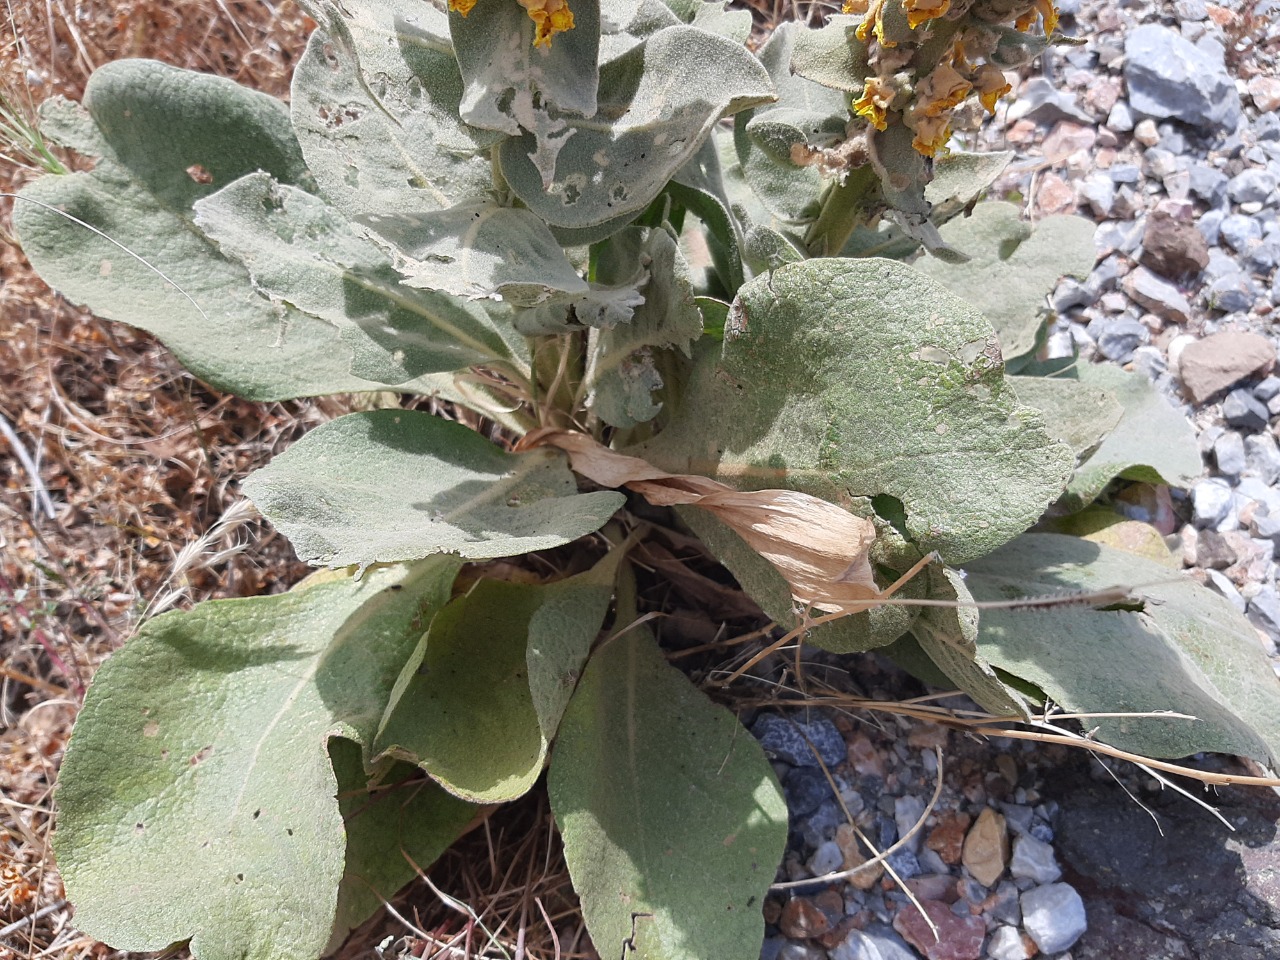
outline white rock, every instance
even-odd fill
[[[999,926],[991,936],[987,946],[987,956],[992,960],[1028,960],[1029,956],[1019,931],[1009,926]]]
[[[1070,885],[1063,883],[1054,883],[1033,888],[1022,895],[1021,900],[1024,927],[1043,954],[1055,954],[1069,949],[1087,929],[1087,920],[1083,903],[1079,895]]]
[[[1052,846],[1026,834],[1015,838],[1010,866],[1011,875],[1016,878],[1028,878],[1039,884],[1052,883],[1060,879],[1062,872],[1056,860]]]

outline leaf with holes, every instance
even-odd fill
[[[251,399],[266,400],[380,389],[382,385],[352,374],[353,355],[335,326],[256,293],[246,268],[224,256],[192,223],[194,203],[247,174],[263,170],[281,183],[305,186],[309,178],[282,103],[225,80],[141,59],[110,63],[95,72],[87,85],[82,108],[54,99],[42,109],[45,134],[97,160],[93,171],[41,178],[23,189],[22,195],[81,219],[115,242],[45,208],[18,202],[13,223],[34,269],[65,296],[104,317],[127,323],[157,335],[192,373],[216,387]],[[409,381],[407,391],[429,384]]]
[[[301,560],[334,567],[412,559],[448,552],[473,560],[506,557],[562,545],[600,528],[624,502],[622,495],[612,491],[580,494],[561,454],[547,450],[512,455],[460,424],[415,411],[389,410],[352,414],[320,426],[244,481],[243,490],[290,541]]]
[[[60,871],[76,904],[77,927],[124,950],[153,951],[190,938],[193,953],[205,960],[235,957],[286,958],[319,956],[330,936],[347,844],[326,742],[338,735],[369,746],[396,678],[426,625],[448,597],[460,560],[446,557],[372,571],[361,580],[326,573],[282,595],[205,603],[190,612],[170,612],[150,622],[100,669],[81,712],[59,778],[59,828],[54,838]]]
[[[405,289],[390,261],[373,243],[357,236],[346,219],[320,198],[257,172],[196,203],[196,223],[227,255],[246,265],[260,293],[335,325],[354,354],[353,373],[370,380],[397,385],[425,373],[456,371],[480,363],[506,361],[527,374],[526,347],[514,336],[504,341],[503,330],[483,308],[434,291]]]

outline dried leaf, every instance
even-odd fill
[[[614,488],[626,486],[657,506],[692,505],[708,511],[729,526],[783,575],[796,601],[825,612],[851,614],[868,609],[881,596],[867,555],[876,536],[874,524],[811,495],[789,490],[771,489],[741,492],[703,476],[666,473],[641,459],[618,454],[581,433],[547,430],[534,433],[525,440],[528,446],[552,445],[567,453],[574,471],[603,486]]]

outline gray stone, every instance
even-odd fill
[[[1095,216],[1105,219],[1111,215],[1115,200],[1116,189],[1114,180],[1105,173],[1094,173],[1082,180],[1077,188],[1078,196],[1085,201]]]
[[[773,936],[765,939],[762,944],[760,960],[778,960],[783,948],[789,941],[784,936]]]
[[[1053,883],[1061,877],[1062,872],[1056,860],[1052,846],[1029,835],[1015,837],[1009,869],[1012,877],[1032,879],[1039,884]]]
[[[1050,123],[1065,119],[1091,126],[1093,119],[1076,104],[1075,97],[1044,77],[1034,77],[1024,84],[1015,103],[1009,108],[1008,117],[1011,121],[1026,117],[1039,123]]]
[[[1089,306],[1097,300],[1097,294],[1092,292],[1082,283],[1072,278],[1064,278],[1059,284],[1050,298],[1050,303],[1055,312],[1062,313],[1075,307]]]
[[[1114,104],[1107,117],[1106,125],[1110,130],[1123,133],[1134,129],[1135,121],[1131,110],[1125,100],[1119,100]]]
[[[1261,225],[1256,218],[1240,214],[1231,214],[1223,219],[1220,228],[1221,239],[1237,252],[1241,252],[1245,250],[1250,241],[1261,239],[1262,235]]]
[[[1230,602],[1233,607],[1242,614],[1246,613],[1247,603],[1241,595],[1233,582],[1222,572],[1212,569],[1205,569],[1206,584]]]
[[[1267,585],[1249,602],[1246,614],[1251,623],[1274,638],[1280,635],[1280,599],[1277,595],[1274,587]]]
[[[803,818],[798,831],[806,849],[816,849],[835,836],[838,826],[847,820],[835,799],[828,794],[828,799],[823,800],[816,809]]]
[[[903,880],[918,876],[923,872],[917,857],[907,849],[900,849],[886,858],[886,863]]]
[[[1246,388],[1238,388],[1230,392],[1224,400],[1222,410],[1225,421],[1232,427],[1256,431],[1265,429],[1269,420],[1269,410]]]
[[[808,861],[807,866],[812,876],[819,877],[840,870],[843,865],[844,859],[841,849],[834,840],[828,840],[819,845]]]
[[[1196,542],[1196,565],[1205,569],[1220,570],[1225,569],[1237,561],[1237,553],[1225,536],[1214,530],[1204,530],[1198,536]]]
[[[899,837],[904,837],[917,825],[924,813],[926,804],[922,798],[914,795],[908,795],[894,799],[894,817]],[[918,852],[926,830],[922,827],[913,835],[904,848],[914,853]]]
[[[1223,277],[1235,275],[1241,272],[1239,264],[1235,258],[1227,251],[1218,247],[1214,247],[1209,250],[1209,262],[1205,265],[1203,281],[1209,284]]]
[[[1280,239],[1273,236],[1265,239],[1258,243],[1249,245],[1245,255],[1249,265],[1256,274],[1266,274],[1280,264]]]
[[[1277,187],[1277,177],[1264,170],[1254,168],[1243,171],[1231,179],[1228,186],[1228,194],[1235,203],[1245,203],[1254,202],[1265,203]]]
[[[1245,470],[1247,466],[1244,441],[1239,433],[1232,431],[1225,431],[1216,441],[1213,446],[1214,457],[1220,474],[1230,479],[1238,478]]]
[[[1190,319],[1191,307],[1186,298],[1175,285],[1163,279],[1144,266],[1139,266],[1123,279],[1122,285],[1124,289],[1133,300],[1162,319],[1181,324],[1185,323]]]
[[[797,767],[792,770],[783,781],[784,792],[790,813],[793,818],[805,817],[817,810],[825,801],[834,800],[828,781],[820,769],[816,767]]]
[[[1091,328],[1090,332],[1094,335],[1099,352],[1109,360],[1119,363],[1127,363],[1134,351],[1148,339],[1150,335],[1148,328],[1138,321],[1121,319],[1103,321],[1096,332]]]
[[[991,935],[986,947],[987,957],[991,960],[1028,960],[1028,954],[1020,932],[1013,927],[1001,925]]]
[[[1226,215],[1225,211],[1218,209],[1211,209],[1205,213],[1197,220],[1196,227],[1210,246],[1215,245],[1219,242],[1221,224]]]
[[[1115,184],[1135,184],[1141,181],[1142,176],[1141,171],[1136,165],[1130,164],[1114,164],[1107,172]]]
[[[1280,515],[1273,515],[1269,513],[1256,512],[1251,521],[1251,531],[1256,538],[1268,540],[1273,544],[1273,556],[1280,556]]]
[[[1267,431],[1245,438],[1244,444],[1248,470],[1253,473],[1266,484],[1270,485],[1280,481],[1280,447],[1273,436]]]
[[[1253,389],[1254,396],[1264,403],[1268,402],[1272,399],[1280,394],[1280,377],[1272,375],[1260,381]]]
[[[777,960],[827,960],[828,952],[813,944],[794,941],[788,941],[781,949],[777,956]]]
[[[805,721],[773,714],[763,714],[753,726],[752,732],[768,755],[799,767],[819,766],[818,755],[828,768],[833,768],[847,760],[847,747],[842,735],[831,721],[820,717]]]
[[[1214,528],[1229,515],[1233,505],[1231,487],[1224,481],[1217,478],[1210,478],[1196,482],[1191,489],[1194,517],[1197,526]]]
[[[1250,311],[1259,299],[1259,291],[1255,282],[1244,272],[1236,272],[1218,278],[1211,283],[1207,292],[1208,305],[1212,309],[1225,313],[1240,313]]]
[[[1054,883],[1034,888],[1021,896],[1024,928],[1044,954],[1053,954],[1067,950],[1081,937],[1087,928],[1087,921],[1083,901],[1073,887],[1064,883]]]
[[[1130,104],[1137,113],[1164,119],[1176,119],[1201,128],[1234,131],[1241,116],[1240,102],[1234,82],[1221,60],[1217,60],[1167,28],[1153,24],[1141,26],[1129,33],[1126,40],[1124,73],[1128,87]]]
[[[1280,140],[1280,116],[1272,112],[1260,114],[1253,126],[1253,132],[1256,139],[1261,142],[1272,142]]]
[[[873,924],[864,931],[852,930],[843,942],[829,952],[830,960],[918,960],[918,954],[891,928]]]
[[[1196,163],[1190,167],[1190,192],[1198,197],[1211,207],[1220,207],[1226,202],[1229,179],[1225,173],[1205,163]]]

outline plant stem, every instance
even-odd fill
[[[850,171],[844,181],[832,184],[825,197],[818,217],[806,233],[804,240],[807,251],[811,257],[838,256],[855,229],[868,224],[879,181],[870,164],[865,164]]]

